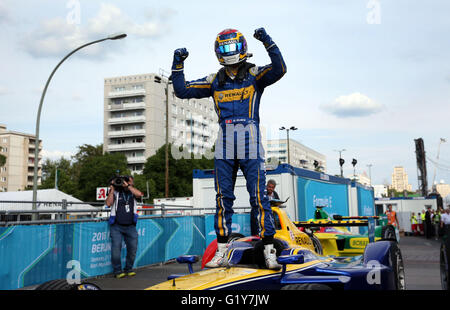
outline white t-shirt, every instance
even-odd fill
[[[446,225],[450,225],[450,214],[444,213],[441,216],[441,221]]]

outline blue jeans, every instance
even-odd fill
[[[122,242],[124,239],[127,251],[126,260],[126,264],[124,270],[125,272],[129,272],[132,270],[136,256],[138,240],[138,234],[135,225],[125,226],[117,224],[112,224],[114,225],[110,225],[111,247],[111,260],[114,274],[118,274],[122,272],[121,254],[122,246]]]

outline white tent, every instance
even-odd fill
[[[61,210],[63,205],[63,200],[67,200],[67,210],[85,210],[100,211],[102,207],[94,207],[76,198],[56,189],[45,189],[37,191],[37,210]],[[13,192],[0,192],[0,210],[4,211],[23,210],[32,210],[32,201],[33,191],[17,191]]]

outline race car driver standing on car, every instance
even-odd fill
[[[215,41],[214,49],[219,62],[223,66],[218,72],[197,80],[186,82],[184,75],[184,60],[188,57],[188,52],[185,48],[175,49],[172,70],[172,80],[175,93],[178,98],[199,98],[212,97],[219,120],[219,133],[215,149],[215,177],[216,201],[215,230],[217,235],[218,247],[214,257],[206,266],[210,268],[218,267],[227,265],[227,241],[232,231],[231,227],[233,211],[232,207],[235,199],[234,188],[238,169],[241,169],[246,179],[252,210],[258,210],[251,215],[257,218],[260,228],[260,234],[264,244],[264,253],[266,264],[269,269],[277,269],[281,267],[276,260],[276,251],[273,244],[274,229],[273,216],[268,197],[265,194],[265,178],[264,151],[261,144],[259,110],[261,96],[265,88],[279,80],[286,72],[286,66],[282,57],[280,50],[263,28],[255,30],[254,37],[263,43],[271,60],[271,64],[259,67],[248,62],[247,43],[242,33],[233,29],[227,29],[219,33]]]

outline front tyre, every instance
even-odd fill
[[[381,232],[381,236],[383,240],[397,241],[395,227],[391,225],[385,225],[384,227],[383,225]]]
[[[391,266],[394,272],[395,286],[396,290],[404,290],[406,289],[405,280],[405,274],[404,265],[401,252],[396,242],[392,242],[391,244],[390,251],[390,260],[392,265]]]

